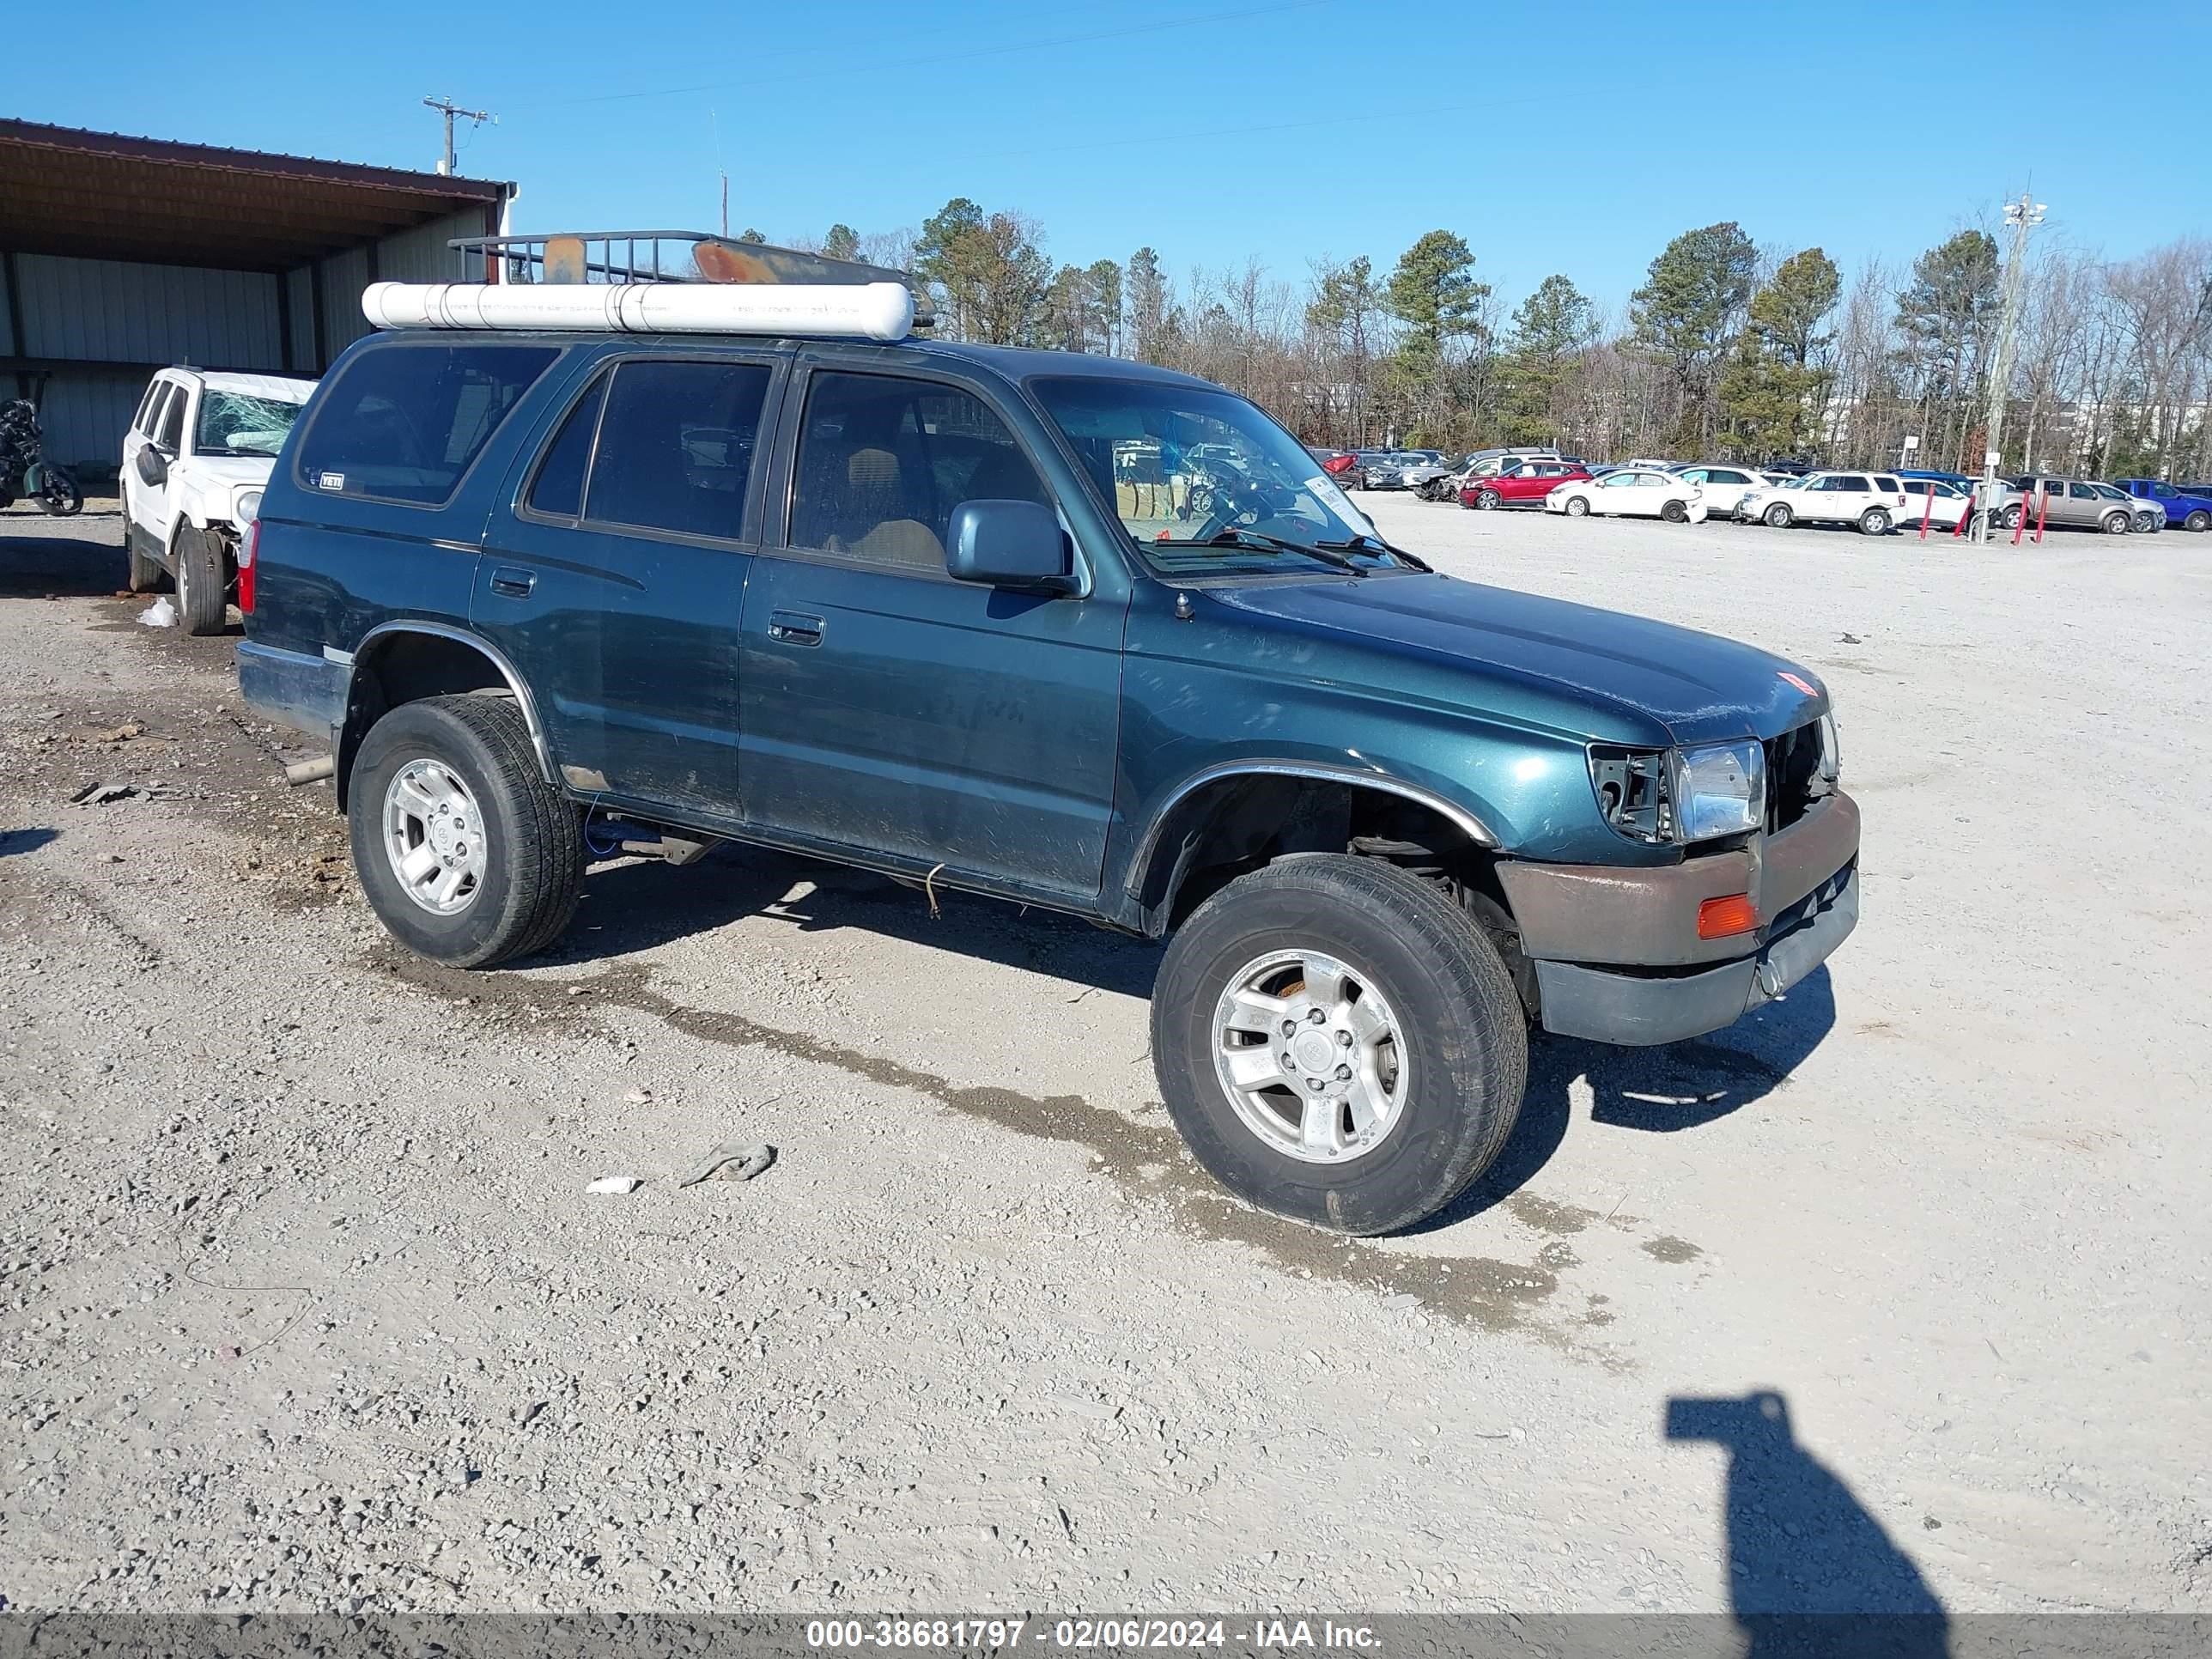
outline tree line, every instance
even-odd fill
[[[1548,276],[1508,312],[1462,235],[1431,229],[1382,270],[1370,257],[1317,260],[1301,281],[1281,280],[1260,264],[1171,276],[1154,248],[1079,265],[1050,261],[1041,226],[1028,215],[956,198],[918,228],[863,235],[843,223],[796,245],[903,270],[933,301],[941,337],[1109,354],[1191,372],[1250,396],[1312,444],[1468,447],[1544,442],[1595,459],[1649,455],[1894,465],[1916,435],[1917,465],[1978,473],[2002,303],[2003,252],[1988,228],[1964,228],[1900,269],[1872,258],[1848,279],[1822,249],[1764,249],[1735,222],[1685,230],[1659,252],[1620,317],[1608,314],[1564,273]],[[2003,469],[2203,478],[2212,473],[2212,241],[2186,237],[2122,262],[2054,245],[2030,252],[2007,393]]]

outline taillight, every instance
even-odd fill
[[[242,615],[251,615],[254,610],[255,596],[255,571],[260,521],[257,518],[249,524],[237,557],[236,604]]]

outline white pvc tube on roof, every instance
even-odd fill
[[[890,283],[847,285],[640,284],[418,284],[384,282],[370,284],[362,295],[362,311],[372,326],[386,329],[559,330],[638,333],[722,333],[846,337],[896,342],[908,335],[914,317],[913,295],[902,283]]]

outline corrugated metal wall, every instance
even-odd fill
[[[83,366],[55,369],[44,391],[41,417],[48,454],[66,464],[100,471],[118,465],[122,435],[154,368],[172,362],[283,372],[313,374],[318,369],[315,296],[319,289],[323,318],[322,363],[369,331],[361,310],[360,295],[370,280],[452,281],[462,274],[448,240],[483,232],[482,210],[471,210],[381,239],[375,246],[337,253],[285,275],[121,263],[24,253],[14,257],[25,339],[6,340],[0,356],[80,361]],[[289,297],[289,351],[285,351],[279,284]],[[0,337],[10,309],[0,293]],[[0,380],[0,397],[15,396],[14,385]]]

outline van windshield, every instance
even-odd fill
[[[198,454],[275,457],[303,407],[301,404],[208,387],[202,395],[193,448]]]
[[[1389,553],[1369,521],[1293,437],[1254,404],[1231,393],[1204,386],[1087,377],[1040,378],[1029,387],[1097,486],[1139,551],[1158,573],[1179,578],[1212,573],[1299,572],[1352,562],[1363,568],[1414,568]]]

